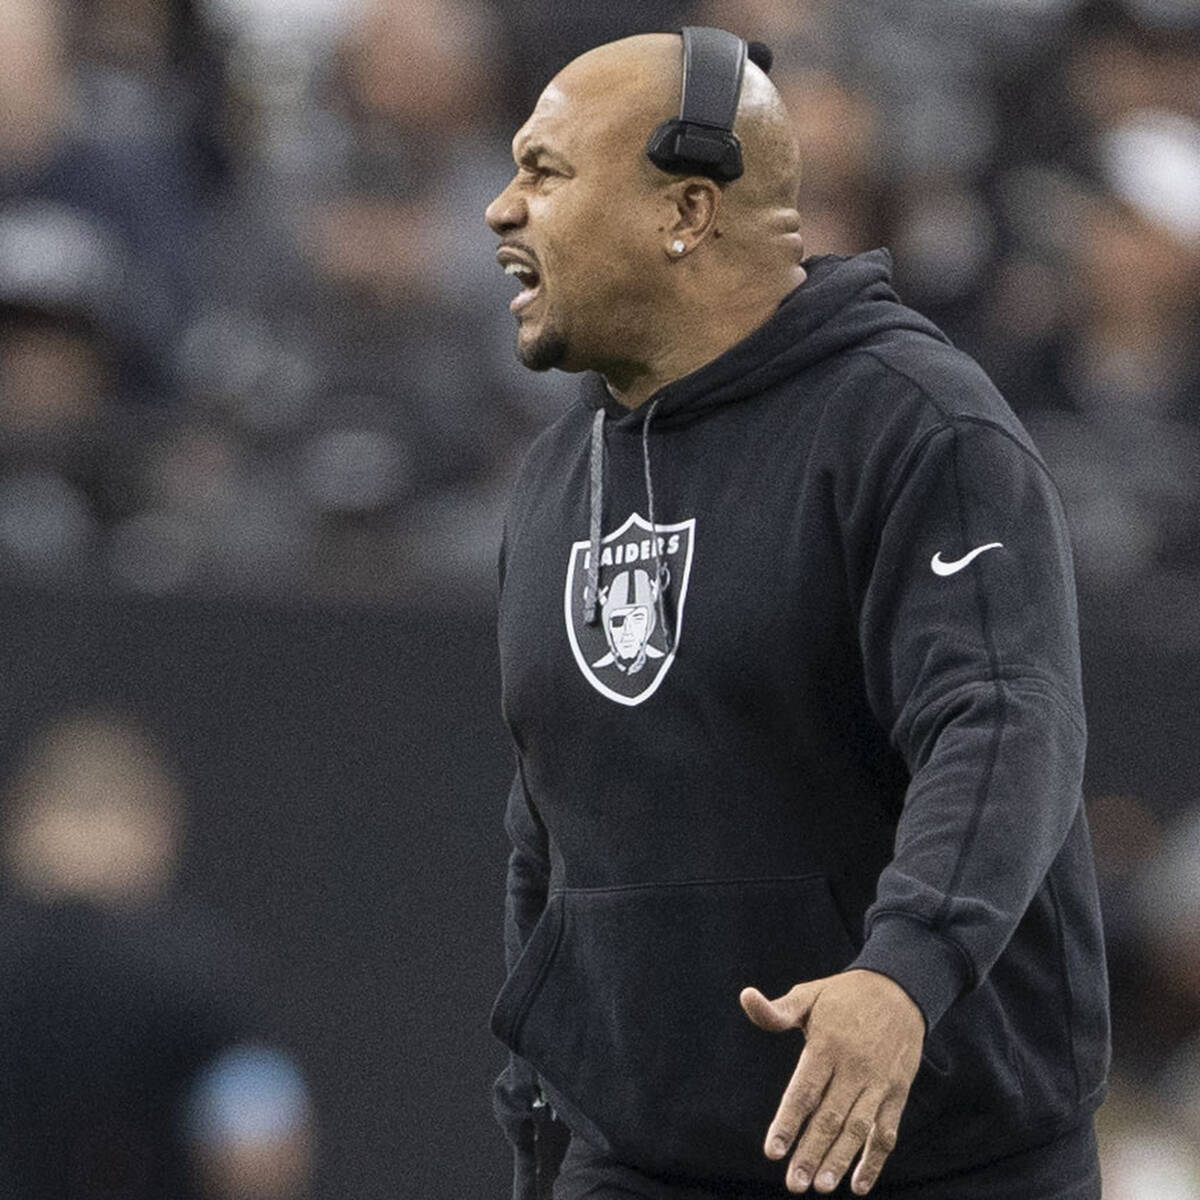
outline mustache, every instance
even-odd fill
[[[535,262],[539,261],[537,254],[533,251],[531,247],[519,239],[513,238],[505,238],[500,241],[497,248],[497,252],[503,249],[511,249],[522,253]]]

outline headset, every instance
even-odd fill
[[[723,184],[738,179],[744,171],[741,143],[732,130],[739,102],[747,57],[765,72],[769,72],[773,59],[772,51],[761,42],[748,43],[734,34],[713,27],[686,26],[682,30],[684,61],[680,115],[659,124],[646,145],[647,156],[654,165],[667,173],[703,175]]]

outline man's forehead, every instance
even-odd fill
[[[561,151],[566,150],[572,131],[568,99],[554,81],[548,85],[539,98],[531,114],[514,136],[512,144],[514,159],[529,151],[545,149]]]
[[[647,133],[669,113],[678,84],[658,53],[650,59],[643,44],[633,54],[627,49],[640,39],[629,39],[624,43],[610,44],[577,59],[561,71],[543,91],[531,115],[514,138],[513,146],[515,155],[533,145],[565,151],[615,135],[623,136],[645,125]]]

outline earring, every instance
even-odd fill
[[[682,254],[686,248],[684,241],[678,238],[671,243],[671,251],[676,254]]]

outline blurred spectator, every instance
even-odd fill
[[[121,349],[124,344],[121,298],[127,263],[121,246],[92,221],[64,205],[31,201],[0,206],[0,560],[17,579],[80,578],[93,563],[101,528],[137,503],[129,458],[136,445],[116,403]]]
[[[509,74],[504,119],[513,132],[532,109],[545,83],[573,58],[599,44],[643,32],[679,29],[682,25],[700,23],[700,5],[693,0],[604,0],[519,0],[504,6],[506,24],[494,53],[499,52]]]
[[[256,454],[249,466],[279,481],[274,503],[294,531],[292,579],[307,595],[382,600],[424,587],[430,573],[471,590],[490,585],[499,519],[513,460],[564,389],[549,377],[527,386],[511,352],[507,306],[510,290],[494,263],[494,245],[479,215],[509,170],[508,130],[495,122],[502,82],[494,55],[498,19],[489,7],[466,0],[435,6],[427,0],[365,2],[322,55],[305,50],[308,83],[280,97],[265,128],[290,131],[251,172],[221,218],[211,257],[223,267],[180,345],[180,377]],[[261,574],[268,587],[285,575],[277,566]],[[272,208],[260,204],[264,193],[279,198]],[[305,172],[302,191],[293,186],[298,170]]]
[[[885,171],[877,100],[852,67],[855,36],[848,36],[846,14],[825,0],[807,0],[799,4],[776,5],[756,0],[709,0],[697,14],[700,20],[770,44],[776,57],[771,76],[791,113],[802,150],[802,180],[798,199],[804,222],[803,235],[806,254],[853,254],[882,244]]]
[[[1138,1060],[1145,1072],[1159,1087],[1168,1080],[1172,1081],[1162,1099],[1187,1100],[1192,1107],[1188,1117],[1195,1122],[1196,1086],[1183,1084],[1195,1065],[1195,1039],[1200,1036],[1200,870],[1200,813],[1191,810],[1172,822],[1165,831],[1158,851],[1145,864],[1136,879],[1135,910],[1144,956],[1160,1004],[1174,1011],[1174,1019],[1153,1021],[1159,1045],[1141,1045]],[[1200,1146],[1200,1122],[1193,1125],[1196,1144]]]
[[[4,0],[0,5],[0,26],[6,33],[0,44],[0,163],[5,175],[30,174],[43,167],[53,152],[67,122],[70,98],[59,12],[55,5],[35,0]]]
[[[1100,1127],[1106,1200],[1187,1200],[1200,1194],[1200,874],[1200,814],[1192,811],[1164,828],[1129,798],[1108,797],[1095,809],[1102,888],[1107,881],[1106,919],[1115,954],[1113,965],[1116,1067],[1111,1096],[1106,1102]]]
[[[175,159],[193,179],[210,188],[219,186],[227,176],[235,150],[232,139],[233,109],[228,70],[228,47],[207,14],[203,0],[76,0],[70,7],[69,37],[76,65],[77,105],[87,116],[86,137],[116,146],[155,145],[167,156]]]
[[[1141,1090],[1117,1078],[1098,1118],[1098,1135],[1100,1146],[1104,1200],[1191,1200],[1200,1194],[1200,1156],[1194,1131],[1181,1126],[1172,1110]]]
[[[1197,52],[1200,35],[1200,15],[1191,0],[1126,0],[1125,4],[1104,0],[1087,4],[1079,16],[1068,50],[1066,69],[1067,101],[1094,126],[1112,124],[1138,109],[1157,108],[1173,109],[1200,119],[1200,57]]]
[[[4,811],[2,847],[9,890],[0,920],[5,968],[0,986],[0,1191],[14,1200],[293,1200],[305,1193],[310,1172],[311,1118],[305,1085],[292,1059],[266,1041],[243,984],[231,969],[227,940],[207,922],[166,902],[184,823],[183,797],[154,745],[128,722],[85,713],[56,721],[37,738],[10,788]]]
[[[1000,190],[1015,251],[997,275],[983,356],[1013,399],[1055,471],[1072,521],[1082,587],[1140,606],[1148,590],[1155,601],[1172,592],[1171,579],[1200,569],[1200,412],[1195,403],[1200,377],[1200,123],[1179,110],[1127,108],[1129,97],[1152,98],[1161,90],[1151,61],[1134,54],[1120,78],[1108,78],[1091,94],[1114,93],[1081,119],[1076,171],[1056,166],[1018,168],[1006,174]],[[1140,44],[1129,34],[1111,34],[1133,53]],[[1153,624],[1155,636],[1172,635]]]
[[[69,206],[127,245],[134,256],[123,285],[122,302],[133,317],[119,364],[124,392],[158,400],[170,392],[170,379],[164,371],[165,351],[189,308],[197,229],[209,183],[218,173],[191,110],[221,84],[214,54],[203,55],[204,69],[200,71],[189,48],[202,29],[185,0],[170,5],[82,3],[68,5],[59,0],[0,0],[0,27],[5,30],[0,59],[0,200],[41,200]]]

